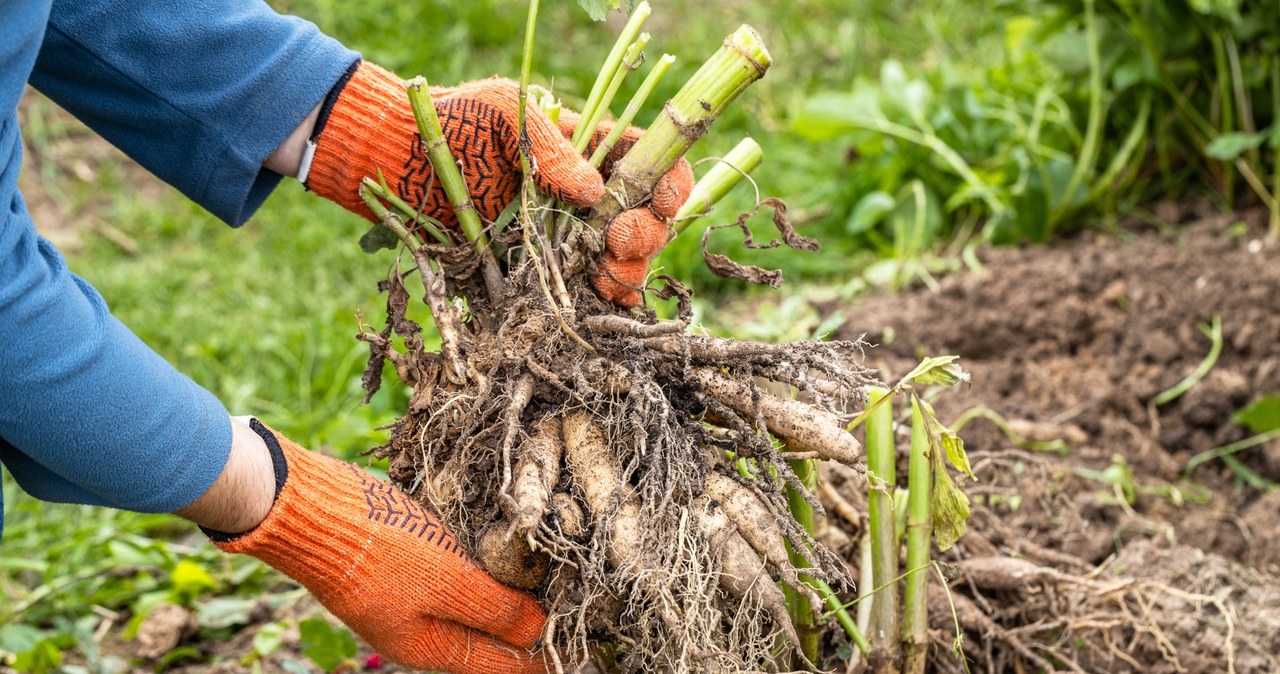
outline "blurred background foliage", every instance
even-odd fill
[[[719,333],[762,339],[808,337],[834,327],[798,296],[817,292],[847,300],[870,286],[904,287],[975,261],[975,244],[1040,243],[1082,228],[1156,221],[1156,202],[1210,199],[1221,208],[1270,207],[1276,233],[1280,185],[1280,3],[1270,0],[941,0],[907,3],[841,0],[685,2],[653,0],[651,58],[666,50],[680,59],[652,100],[661,101],[742,21],[760,29],[777,64],[710,132],[690,156],[695,161],[725,153],[745,134],[761,142],[767,159],[754,176],[762,196],[782,196],[803,233],[821,239],[823,252],[744,251],[729,231],[712,233],[711,248],[747,262],[785,269],[787,299],[746,323],[728,307],[759,304],[754,290],[713,278],[702,266],[696,232],[685,233],[664,252],[659,265],[696,289],[698,316]],[[27,156],[23,184],[41,226],[63,246],[73,269],[97,285],[120,318],[173,364],[218,395],[234,413],[256,413],[303,444],[351,458],[386,438],[381,430],[407,402],[403,388],[389,384],[363,407],[359,381],[367,351],[354,340],[357,313],[376,325],[384,312],[375,287],[393,261],[392,254],[364,255],[356,243],[368,224],[287,182],[244,229],[233,231],[172,191],[156,186],[120,157],[94,150],[83,128],[40,97],[30,95],[22,108]],[[281,580],[251,561],[221,557],[177,519],[41,503],[24,496],[5,475],[6,531],[0,550],[0,646],[30,645],[29,672],[66,650],[103,672],[90,635],[112,611],[138,615],[165,597],[207,612],[204,629],[227,629],[249,609],[219,601],[254,592],[277,596]],[[440,84],[518,73],[525,4],[509,0],[382,2],[275,0],[277,9],[305,17],[378,64]],[[624,17],[616,13],[600,25],[570,2],[543,6],[534,76],[574,107],[582,98]],[[754,206],[753,190],[739,188],[709,221],[724,224]],[[768,217],[751,220],[759,238],[769,238]]]

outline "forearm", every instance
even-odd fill
[[[263,167],[281,175],[294,178],[298,177],[300,165],[310,138],[320,113],[321,105],[317,105],[263,163]]]
[[[256,527],[270,511],[276,493],[277,483],[272,459],[266,446],[260,437],[250,429],[246,419],[231,417],[232,444],[226,465],[215,483],[202,495],[193,502],[173,513],[208,529],[231,534],[241,533]]]

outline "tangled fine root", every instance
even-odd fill
[[[820,513],[818,498],[804,491],[787,460],[818,457],[855,464],[861,448],[841,423],[875,380],[862,365],[862,342],[749,343],[689,334],[682,322],[658,322],[653,315],[627,314],[597,298],[580,263],[599,242],[579,226],[554,250],[531,222],[523,222],[501,242],[511,247],[500,298],[489,297],[472,258],[427,247],[410,248],[446,348],[436,353],[424,349],[420,327],[406,315],[409,298],[398,263],[387,277],[388,323],[380,333],[361,327],[372,354],[364,382],[373,395],[385,360],[413,390],[409,408],[375,456],[391,458],[389,476],[446,522],[492,575],[509,584],[535,591],[550,615],[544,641],[558,667],[570,669],[609,645],[620,671],[718,672],[766,669],[774,661],[778,636],[797,643],[776,578],[798,585],[781,538],[805,555],[809,574],[843,590],[852,586],[840,562],[790,517],[784,487],[795,486]],[[801,586],[802,595],[820,605],[814,592]],[[771,437],[779,437],[790,451],[779,451]]]

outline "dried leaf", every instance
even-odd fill
[[[971,479],[977,479],[973,471],[964,447],[964,442],[956,433],[939,421],[932,406],[924,400],[919,399],[921,409],[928,431],[931,445],[936,453],[941,453],[958,470]]]
[[[659,274],[654,277],[655,281],[659,280],[664,282],[663,289],[649,289],[657,299],[667,300],[673,297],[678,297],[678,316],[680,320],[687,322],[692,320],[693,309],[691,299],[693,295],[693,291],[669,275]]]
[[[701,245],[704,261],[709,270],[718,277],[746,281],[757,284],[766,284],[778,289],[782,281],[782,270],[768,270],[752,265],[743,265],[734,261],[726,256],[710,252],[707,247],[710,233],[715,227],[704,230]],[[750,243],[750,234],[748,229],[746,236],[748,247],[753,247]]]
[[[775,288],[779,287],[783,279],[781,270],[769,270],[751,265],[743,265],[723,255],[709,252],[707,245],[711,231],[735,226],[742,232],[744,248],[753,249],[769,249],[784,245],[799,250],[816,251],[821,247],[817,240],[797,234],[788,217],[786,204],[776,197],[762,200],[753,211],[740,214],[735,223],[711,227],[704,230],[701,242],[702,253],[708,269],[721,278],[744,280],[758,284],[766,284]],[[764,207],[773,209],[772,222],[781,236],[781,240],[774,239],[762,244],[755,242],[751,231],[746,222]]]
[[[361,379],[362,387],[366,393],[362,404],[368,404],[381,387],[383,367],[386,359],[385,350],[368,340],[364,340],[370,343],[370,355]],[[392,327],[388,326],[380,335],[384,344],[390,336]]]
[[[387,325],[400,335],[406,337],[420,333],[422,328],[415,322],[406,317],[410,296],[398,267],[389,276],[385,285],[388,294],[387,301]]]

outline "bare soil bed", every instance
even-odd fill
[[[1245,485],[1220,461],[1211,461],[1189,475],[1184,470],[1193,455],[1251,435],[1231,418],[1234,411],[1280,388],[1280,246],[1265,239],[1262,214],[1214,215],[1205,208],[1168,206],[1157,211],[1169,222],[1190,221],[1168,231],[1086,235],[1047,247],[982,250],[985,270],[943,278],[940,290],[867,297],[847,307],[824,306],[851,316],[835,337],[880,345],[867,353],[885,381],[895,380],[926,355],[958,354],[974,378],[971,388],[942,395],[936,402],[940,419],[949,423],[971,407],[984,405],[1006,418],[1023,434],[1040,440],[1063,439],[1070,445],[1066,455],[1020,448],[990,421],[975,420],[961,430],[980,482],[967,486],[975,504],[968,534],[950,554],[953,596],[965,634],[964,650],[972,671],[1036,671],[1045,668],[1097,672],[1280,672],[1280,493]],[[1147,401],[1194,371],[1210,350],[1210,341],[1197,326],[1220,314],[1225,344],[1209,375],[1175,401],[1155,409]],[[943,593],[933,603],[937,671],[965,671],[948,649],[956,631]],[[1280,483],[1280,442],[1274,441],[1237,454],[1245,465],[1267,480]],[[1121,474],[1127,465],[1137,491],[1130,504],[1107,475]]]

